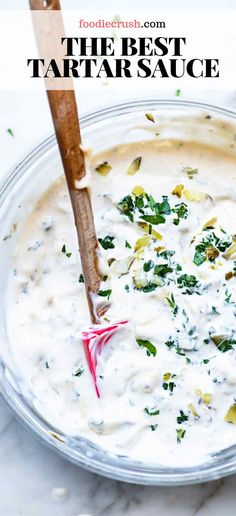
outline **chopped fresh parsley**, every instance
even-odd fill
[[[231,299],[232,293],[228,293],[230,292],[227,290],[225,292],[225,301],[224,299],[225,304],[229,304],[231,303]]]
[[[177,423],[180,424],[188,420],[189,418],[189,416],[185,415],[183,411],[181,409],[180,412],[180,416],[177,417]]]
[[[181,443],[181,441],[184,437],[186,433],[186,430],[182,428],[178,429],[176,429],[177,435],[177,443]]]
[[[181,274],[177,279],[177,284],[178,288],[182,289],[186,289],[181,293],[190,295],[193,294],[194,290],[198,282],[197,278],[193,275]]]
[[[99,290],[98,289],[97,294],[102,297],[107,297],[109,301],[110,295],[111,297],[112,290],[110,289],[106,290]]]
[[[131,246],[127,240],[125,242],[125,247],[129,249],[131,249]]]
[[[126,195],[122,200],[118,202],[117,207],[120,212],[124,215],[128,217],[131,222],[135,221],[134,220],[134,215],[135,207],[134,202],[131,196],[132,195]]]
[[[175,94],[175,96],[179,97],[181,94],[181,89],[176,89]]]
[[[131,222],[134,222],[134,214],[138,217],[140,222],[144,221],[151,225],[165,224],[167,216],[173,213],[177,215],[176,216],[173,221],[175,225],[179,225],[180,219],[186,219],[188,215],[188,209],[186,203],[180,203],[171,208],[168,198],[168,196],[162,196],[162,201],[157,203],[152,196],[144,192],[138,196],[134,194],[126,196],[117,203],[117,207],[120,212],[127,217],[128,217]],[[150,226],[149,232],[151,235],[152,229]]]
[[[218,257],[220,253],[224,253],[229,246],[230,248],[231,242],[228,240],[221,240],[219,237],[218,238],[212,230],[211,233],[198,244],[195,247],[195,252],[193,261],[196,265],[200,266],[204,261],[208,260],[213,263],[217,257]],[[207,231],[210,228],[206,228]]]
[[[154,274],[158,276],[163,278],[166,277],[166,274],[169,273],[173,272],[173,270],[169,265],[168,263],[164,264],[161,264],[155,265],[154,270]]]
[[[188,209],[186,204],[184,203],[180,203],[174,206],[176,207],[172,209],[172,212],[176,214],[176,218],[172,221],[175,225],[179,225],[180,221],[180,219],[186,219],[188,215]]]
[[[8,127],[7,132],[11,137],[14,137],[14,133],[12,129],[10,127],[9,129]]]
[[[165,217],[159,213],[154,214],[156,215],[143,215],[142,214],[141,219],[153,225],[156,225],[165,223]]]
[[[212,306],[211,309],[211,313],[215,315],[219,315],[220,314],[218,310],[217,310],[215,306]]]
[[[137,289],[135,290],[141,291],[145,293],[148,293],[153,291],[156,290],[156,289],[158,285],[154,283],[150,282],[145,286],[141,287],[136,287],[138,286],[134,287]]]
[[[171,257],[175,254],[175,251],[173,250],[163,250],[165,251],[161,251],[160,253],[157,253],[157,256],[159,256],[163,258],[163,259],[167,259]]]
[[[145,348],[146,350],[146,354],[149,356],[153,355],[151,356],[155,357],[157,353],[156,347],[149,341],[148,340],[136,339],[137,344],[141,347]]]
[[[181,356],[185,356],[185,352],[183,350],[179,345],[178,343],[176,346],[176,353]]]
[[[173,293],[171,293],[170,297],[166,297],[165,299],[166,299],[168,303],[170,308],[171,308],[173,315],[176,316],[178,312],[178,306],[176,304],[175,299]]]
[[[173,391],[176,386],[176,384],[172,381],[168,382],[163,382],[162,386],[164,390],[169,390],[171,394],[172,392],[173,394]]]
[[[114,237],[107,235],[107,236],[102,239],[103,238],[98,238],[98,241],[105,250],[110,249],[116,248],[113,242],[113,241],[115,237]]]
[[[154,416],[159,415],[160,411],[157,409],[150,409],[147,407],[145,407],[144,410],[149,416]]]
[[[157,429],[158,425],[159,424],[154,424],[156,425],[151,425],[148,427],[152,430],[150,431],[155,431]]]
[[[84,369],[81,367],[79,368],[75,371],[76,372],[72,374],[74,375],[72,376],[79,377],[84,373]]]
[[[165,342],[165,344],[169,349],[173,349],[171,348],[175,347],[175,343],[174,340],[169,340]]]
[[[194,265],[200,266],[206,259],[205,255],[200,252],[197,250],[195,250],[195,252],[193,262],[196,264]]]
[[[68,258],[71,257],[72,253],[67,251],[65,243],[62,247],[61,252],[67,256]]]
[[[144,273],[145,272],[149,272],[154,266],[154,264],[152,260],[148,260],[150,261],[145,262],[143,266]]]
[[[80,274],[79,279],[79,283],[84,283],[84,278],[83,274]]]

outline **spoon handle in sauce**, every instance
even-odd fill
[[[69,85],[69,89],[47,89],[47,94],[48,98],[55,130],[71,200],[77,232],[84,279],[91,320],[94,323],[98,322],[98,317],[94,310],[91,295],[96,293],[99,288],[101,279],[99,274],[97,260],[97,251],[98,247],[89,192],[87,188],[78,188],[78,182],[86,175],[84,154],[81,145],[81,135],[75,96],[72,79]],[[60,4],[59,0],[30,0],[30,6],[33,11],[38,10],[42,11],[51,10],[57,10],[56,31],[54,32],[52,24],[53,22],[52,18],[44,13],[44,18],[38,17],[37,13],[33,13],[33,20],[39,52],[42,55],[48,55],[49,51],[53,56],[54,46],[58,45],[55,33],[64,34],[64,30],[63,19],[60,10]],[[48,82],[46,78],[46,88]]]

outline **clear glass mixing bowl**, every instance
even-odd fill
[[[0,186],[0,251],[1,255],[0,288],[1,295],[0,318],[0,387],[3,398],[14,413],[41,440],[73,463],[102,475],[134,483],[153,485],[181,485],[206,481],[234,473],[236,469],[236,446],[221,451],[210,457],[202,466],[186,468],[181,467],[167,468],[136,462],[124,457],[112,455],[85,439],[62,435],[59,430],[50,426],[36,411],[32,402],[32,395],[13,365],[9,349],[4,300],[7,284],[9,261],[22,226],[33,205],[38,198],[63,171],[54,134],[46,139],[22,158],[5,177]],[[148,99],[111,106],[81,117],[81,125],[84,145],[93,147],[95,152],[124,142],[155,138],[152,131],[160,133],[159,139],[174,138],[180,140],[193,139],[200,142],[209,143],[218,147],[227,147],[229,152],[236,155],[236,112],[227,109],[194,101],[186,101],[181,99],[165,100]],[[158,128],[145,119],[144,113],[152,113],[158,122]],[[11,228],[17,222],[17,228]],[[4,238],[10,234],[12,238]]]

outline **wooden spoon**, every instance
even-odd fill
[[[97,324],[99,320],[98,314],[94,312],[91,294],[95,294],[99,289],[101,279],[98,271],[97,256],[97,251],[98,245],[95,230],[92,210],[89,193],[87,188],[78,188],[78,182],[86,175],[84,154],[81,145],[81,136],[74,89],[72,80],[70,80],[70,89],[56,89],[58,90],[47,89],[47,93],[53,121],[64,169],[71,200],[77,232],[81,259],[87,298],[92,322]],[[48,16],[44,16],[43,23],[37,15],[38,13],[33,14],[33,20],[39,52],[42,56],[48,55],[49,48],[53,56],[54,47],[58,46],[58,41],[56,41],[56,33],[64,34],[64,28],[62,16],[60,10],[60,4],[59,0],[30,0],[30,6],[32,11],[39,10],[54,10],[58,11],[56,21],[57,27],[55,33],[51,24],[53,19]]]

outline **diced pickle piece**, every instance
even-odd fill
[[[205,199],[206,199],[207,195],[205,193],[198,191],[191,191],[188,189],[184,189],[183,194],[188,201],[194,201],[199,202]]]
[[[155,123],[155,119],[152,113],[146,113],[145,115],[147,119],[148,120],[154,123]]]
[[[111,171],[112,167],[107,161],[104,161],[104,162],[98,165],[95,169],[100,175],[105,176]]]
[[[211,246],[205,250],[205,254],[208,260],[209,259],[211,261],[216,259],[219,255],[219,251],[215,247]]]
[[[235,258],[236,254],[236,243],[235,243],[231,245],[226,251],[223,255],[224,258],[227,259]]]
[[[133,175],[139,171],[142,159],[141,155],[133,160],[131,164],[128,168],[127,173],[129,175]]]
[[[188,406],[188,408],[191,412],[194,417],[199,417],[198,413],[197,413],[193,404],[194,403],[189,403]]]
[[[184,185],[183,184],[179,184],[177,185],[176,185],[172,192],[172,195],[176,195],[177,197],[181,198],[182,193],[184,189]]]
[[[164,374],[163,377],[163,381],[167,381],[171,378],[171,374],[172,373],[168,372]]]
[[[160,233],[155,230],[154,230],[152,226],[145,222],[138,222],[139,227],[141,227],[144,231],[144,232],[149,234],[151,235],[153,239],[158,240],[162,240],[163,238],[164,237]],[[151,227],[151,232],[150,230]]]
[[[229,409],[226,415],[225,416],[224,420],[230,423],[235,424],[236,424],[236,403],[234,403]]]
[[[202,399],[203,403],[206,403],[204,404],[209,405],[211,403],[212,399],[212,394],[210,393],[205,393],[202,395]]]
[[[140,186],[138,185],[134,187],[132,191],[132,194],[138,197],[144,194],[145,192],[145,190]]]
[[[142,237],[137,240],[135,246],[135,251],[138,251],[149,245],[150,241],[150,237],[147,235],[146,235]]]
[[[212,227],[216,224],[217,220],[217,217],[214,217],[208,221],[203,225],[203,229],[211,228]]]
[[[220,343],[221,345],[223,341],[228,340],[228,336],[226,335],[211,335],[211,339],[214,343],[216,346],[220,346]]]

